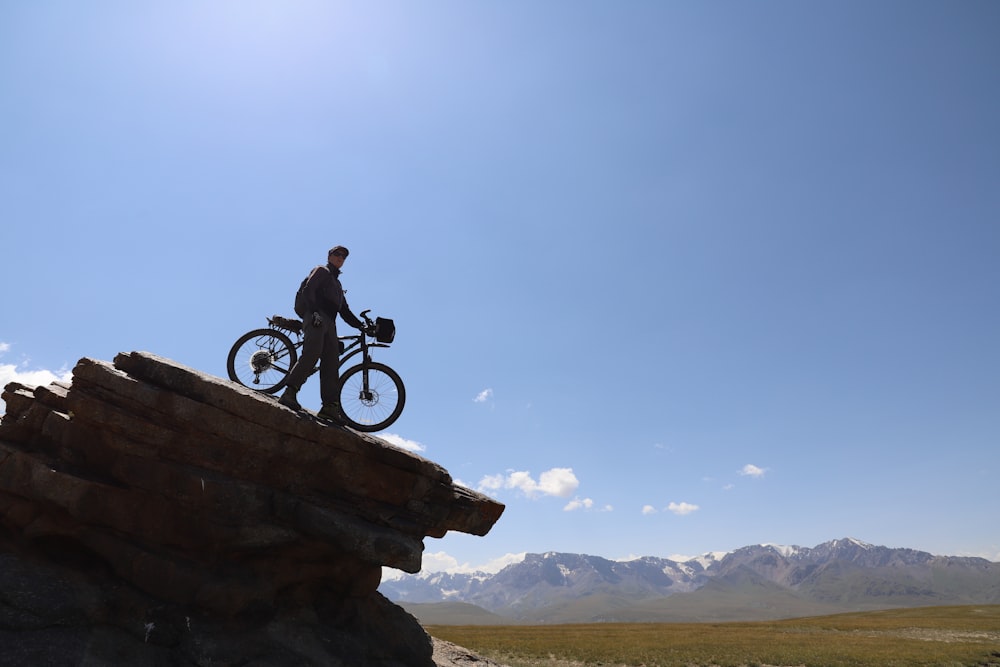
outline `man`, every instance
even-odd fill
[[[294,410],[300,410],[301,406],[297,400],[297,393],[318,361],[320,365],[320,391],[322,407],[317,416],[342,424],[341,408],[339,402],[339,367],[340,344],[337,335],[335,318],[339,314],[346,323],[365,332],[365,325],[350,311],[339,277],[343,265],[349,253],[348,249],[338,245],[328,251],[328,265],[315,267],[301,286],[295,302],[296,313],[303,318],[304,339],[300,358],[290,370],[287,381],[287,387],[279,400],[281,404]]]

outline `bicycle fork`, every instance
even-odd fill
[[[361,390],[359,393],[359,400],[364,403],[369,405],[375,403],[374,395],[370,388],[369,379],[369,369],[367,365],[362,367],[362,385]]]

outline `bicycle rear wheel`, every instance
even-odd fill
[[[285,386],[288,373],[297,360],[296,348],[286,334],[274,329],[258,329],[249,332],[240,337],[230,350],[227,361],[227,369],[230,379],[242,385],[271,395]]]
[[[384,429],[396,421],[402,412],[405,402],[405,388],[399,375],[392,368],[380,363],[373,362],[359,364],[346,371],[341,378],[340,401],[342,411],[348,426],[362,432],[374,432]]]

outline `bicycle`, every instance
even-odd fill
[[[347,425],[359,431],[370,432],[382,430],[396,421],[402,412],[405,402],[405,388],[399,374],[387,365],[372,360],[369,349],[374,347],[387,348],[394,338],[395,328],[392,320],[378,317],[373,323],[366,310],[360,314],[366,324],[366,330],[373,332],[374,342],[369,342],[366,333],[338,337],[341,346],[338,370],[357,354],[363,355],[361,361],[341,374],[340,405]],[[267,394],[274,394],[286,385],[288,374],[298,359],[298,351],[303,343],[303,321],[275,315],[267,319],[269,327],[248,331],[233,344],[227,359],[227,370],[230,379],[246,387]],[[318,366],[310,370],[309,377],[318,371]],[[293,334],[297,337],[294,343],[291,338]]]

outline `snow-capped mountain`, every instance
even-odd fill
[[[653,557],[616,561],[589,555],[558,553],[532,554],[494,574],[480,572],[471,574],[422,573],[384,581],[379,590],[391,600],[407,605],[447,602],[465,602],[512,619],[558,618],[565,622],[664,614],[671,605],[742,604],[752,608],[770,607],[770,617],[781,616],[781,608],[822,611],[827,605],[834,611],[882,607],[974,603],[1000,603],[1000,565],[978,558],[942,557],[919,551],[871,545],[852,538],[830,541],[811,548],[765,544],[744,547],[731,552],[706,554],[682,561]]]

